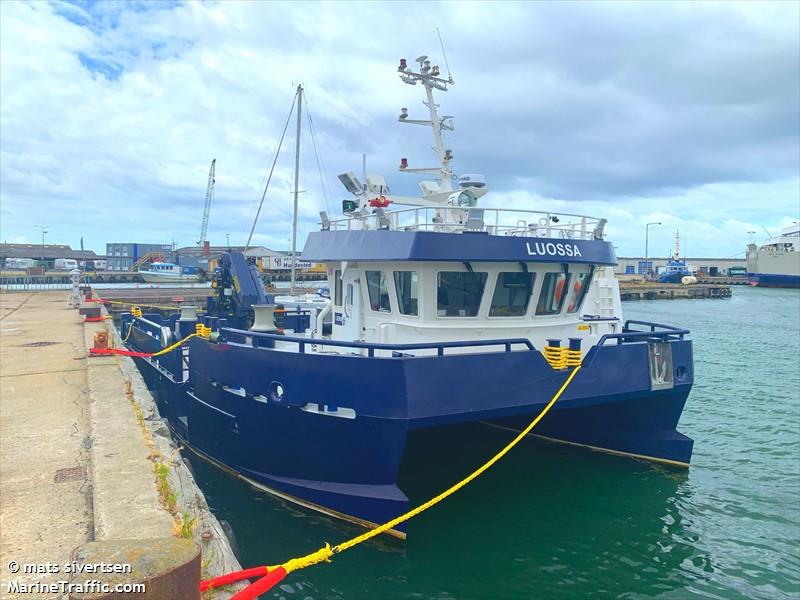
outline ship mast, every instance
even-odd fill
[[[296,275],[297,259],[296,255],[297,235],[299,180],[299,168],[301,125],[302,99],[303,91],[301,83],[297,88],[297,117],[296,134],[295,157],[294,188],[293,222],[292,239],[292,256],[291,279],[291,294],[295,294],[296,290]]]
[[[431,208],[436,209],[434,222],[445,228],[452,224],[461,226],[466,218],[468,209],[477,206],[477,200],[488,192],[483,175],[476,174],[462,175],[456,187],[454,174],[451,164],[453,157],[452,149],[446,148],[441,132],[454,130],[453,115],[440,116],[433,95],[434,90],[445,92],[455,82],[450,74],[446,79],[440,75],[439,67],[432,64],[426,55],[416,58],[420,70],[414,71],[408,65],[406,59],[400,59],[397,69],[401,81],[410,85],[423,84],[427,98],[422,102],[428,109],[428,119],[410,119],[408,108],[403,107],[398,118],[400,123],[430,127],[433,135],[433,148],[438,160],[438,167],[409,168],[408,158],[401,158],[399,169],[403,173],[432,174],[436,180],[418,182],[423,194],[418,197],[391,194],[382,177],[376,175],[373,181],[365,172],[363,185],[352,172],[340,174],[339,178],[347,190],[355,196],[358,205],[345,213],[352,218],[361,219],[375,210],[382,210],[390,204]]]
[[[406,59],[401,59],[398,68],[401,80],[405,83],[411,85],[422,84],[425,88],[427,100],[422,102],[428,107],[430,119],[426,120],[408,119],[408,108],[401,108],[400,122],[404,123],[428,126],[432,128],[434,143],[433,147],[439,161],[439,166],[431,168],[408,168],[407,159],[401,159],[400,171],[410,173],[428,173],[438,175],[437,180],[438,187],[440,192],[450,192],[454,190],[452,182],[454,174],[450,165],[453,157],[451,150],[445,148],[442,137],[442,130],[453,131],[452,116],[439,117],[438,112],[439,105],[434,102],[433,90],[447,91],[447,86],[455,84],[451,76],[447,79],[440,77],[439,66],[432,65],[427,56],[423,55],[415,59],[419,66],[419,72],[412,71],[407,65]]]

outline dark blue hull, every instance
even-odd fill
[[[775,274],[753,273],[748,273],[748,279],[752,286],[767,287],[796,288],[800,288],[800,275]]]
[[[658,278],[658,283],[682,283],[682,278],[692,274],[688,272],[681,272],[679,273],[673,273],[662,275]]]
[[[175,353],[156,364],[153,359],[136,359],[174,431],[193,449],[262,488],[323,511],[367,524],[384,522],[408,509],[408,500],[396,484],[409,430],[475,421],[485,421],[520,430],[540,411],[566,379],[567,371],[554,371],[537,350],[420,356],[371,357],[352,354],[322,354],[284,351],[231,342],[216,343],[196,338],[191,340],[187,358]],[[682,465],[689,464],[693,442],[675,430],[693,381],[692,342],[674,337],[670,342],[674,380],[667,389],[652,389],[647,342],[607,344],[588,352],[581,372],[545,419],[537,426],[535,433],[560,440]],[[158,341],[134,328],[133,345],[146,350],[156,349]],[[185,372],[180,360],[189,362]]]

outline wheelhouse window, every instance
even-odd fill
[[[342,306],[343,293],[342,274],[341,270],[334,270],[334,304],[338,306]]]
[[[469,272],[439,272],[437,278],[437,315],[443,317],[472,317],[477,316],[487,277],[487,273]]]
[[[575,280],[570,291],[570,297],[567,307],[567,313],[575,313],[579,310],[588,291],[595,270],[595,266],[591,265],[588,271],[581,273],[575,274]]]
[[[418,275],[416,271],[394,271],[394,279],[399,310],[401,314],[418,316]]]
[[[549,272],[544,275],[542,286],[536,308],[535,315],[552,315],[560,313],[566,296],[570,275],[560,272]]]
[[[382,271],[365,271],[371,310],[379,312],[391,312],[388,287],[388,283],[384,274]]]
[[[534,273],[524,272],[500,272],[498,276],[488,316],[496,317],[522,316],[526,313],[531,295],[534,279]]]

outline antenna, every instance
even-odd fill
[[[442,52],[445,63],[448,73],[448,78],[451,83],[453,83],[453,79],[451,74],[442,39],[438,26],[436,28],[437,35],[439,39]]]

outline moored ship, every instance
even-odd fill
[[[747,276],[752,286],[800,288],[800,223],[796,223],[783,229],[780,236],[770,238],[760,246],[753,244],[748,245],[747,252]]]
[[[520,431],[564,383],[573,365],[584,365],[566,392],[536,429],[538,435],[595,449],[686,467],[691,459],[693,441],[676,430],[693,382],[692,344],[686,330],[668,325],[624,320],[613,266],[616,262],[612,244],[604,239],[605,220],[583,215],[478,207],[478,200],[489,192],[481,175],[455,176],[441,133],[453,129],[452,117],[439,117],[433,94],[454,84],[423,56],[416,72],[402,60],[398,69],[402,82],[424,88],[429,118],[415,120],[402,108],[399,121],[431,128],[438,166],[414,169],[402,158],[400,171],[430,174],[434,180],[421,182],[419,198],[392,194],[383,176],[369,174],[362,183],[352,172],[339,177],[354,199],[343,202],[344,219],[333,219],[321,212],[321,229],[309,235],[301,258],[326,264],[332,298],[320,306],[276,310],[274,299],[266,294],[257,269],[240,252],[223,255],[206,312],[163,320],[156,314],[124,314],[121,328],[130,348],[148,353],[164,349],[198,328],[202,333],[179,350],[157,357],[135,359],[177,436],[195,451],[257,487],[312,508],[368,526],[388,520],[408,509],[408,499],[396,482],[411,431],[477,421]]]
[[[197,268],[185,267],[172,263],[162,262],[153,262],[145,269],[139,269],[138,272],[146,283],[187,283],[198,282],[200,279],[200,274]]]
[[[676,231],[674,248],[672,256],[665,267],[664,271],[659,276],[658,281],[661,283],[682,283],[686,281],[692,281],[685,278],[693,278],[697,270],[694,266],[690,265],[685,259],[681,257],[680,242],[679,232]],[[692,282],[696,283],[696,279]]]

